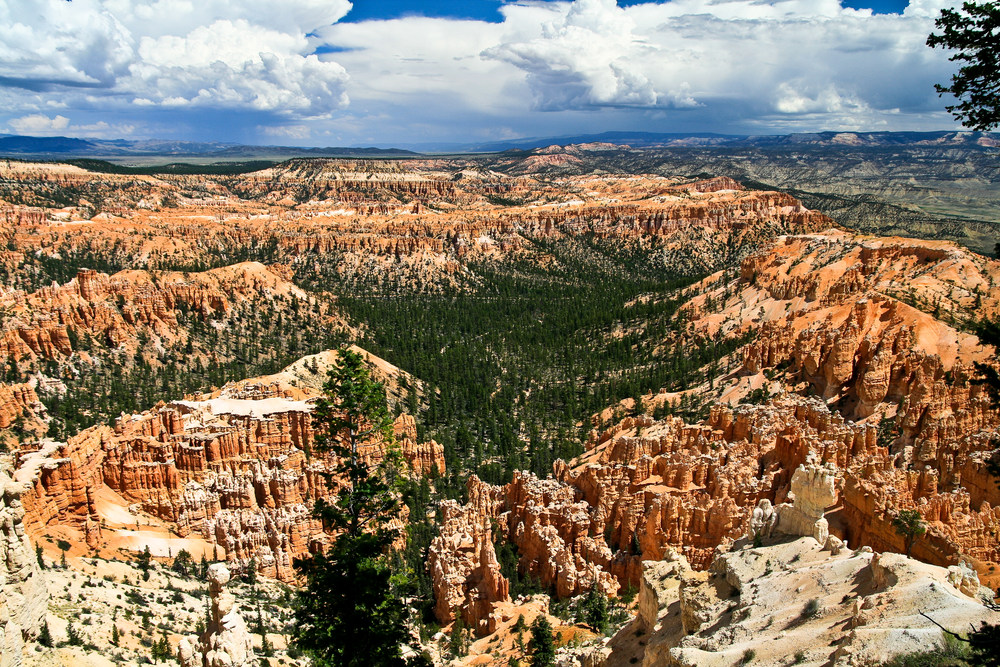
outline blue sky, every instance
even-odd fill
[[[924,43],[941,8],[955,5],[957,0],[914,0],[910,4],[865,0],[631,0],[439,0],[430,2],[387,0],[207,0],[0,0],[0,133],[137,139],[156,138],[298,145],[400,145],[427,142],[473,142],[606,131],[710,132],[762,134],[827,130],[923,130],[956,128],[932,85],[947,81],[954,68],[943,51],[928,49]]]
[[[502,21],[500,7],[504,4],[503,0],[443,0],[415,3],[408,0],[355,0],[352,10],[345,16],[344,22],[358,22],[368,20],[384,20],[416,15],[428,17],[471,19],[498,23]],[[843,5],[856,9],[869,9],[878,14],[902,13],[909,0],[847,0]],[[643,4],[643,0],[618,0],[617,5],[623,7]]]

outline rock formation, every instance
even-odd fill
[[[536,254],[534,239],[588,235],[659,250],[665,264],[690,273],[714,269],[781,234],[815,231],[829,227],[832,222],[783,193],[744,190],[731,179],[715,178],[694,182],[668,177],[562,176],[554,180],[546,173],[505,174],[458,160],[369,161],[302,160],[232,177],[166,175],[136,178],[94,173],[65,165],[13,164],[2,169],[5,180],[27,202],[44,201],[54,188],[71,188],[70,200],[91,191],[104,202],[98,217],[84,203],[45,215],[30,207],[10,208],[9,240],[18,250],[3,259],[12,273],[29,261],[23,250],[88,257],[101,262],[124,262],[136,269],[159,270],[180,264],[213,263],[220,255],[247,256],[272,247],[271,261],[298,267],[325,264],[333,254],[332,268],[346,281],[389,280],[427,289],[456,285],[471,277],[461,270],[467,261],[490,262]],[[52,330],[48,338],[29,341],[50,352],[67,343]],[[66,218],[87,222],[67,229]]]
[[[210,617],[205,632],[198,638],[185,638],[180,641],[177,654],[181,667],[248,667],[256,663],[251,636],[246,624],[234,602],[233,596],[225,592],[225,585],[231,580],[231,574],[225,565],[217,563],[209,566],[208,577],[210,600]]]
[[[638,616],[612,639],[607,648],[597,650],[594,665],[636,664],[645,667],[656,665],[731,665],[740,661],[748,650],[753,650],[755,663],[776,664],[793,656],[799,664],[814,665],[831,663],[853,665],[880,663],[898,654],[924,650],[943,641],[943,632],[920,612],[952,631],[968,631],[969,623],[1000,622],[1000,615],[983,606],[981,596],[991,594],[980,587],[972,574],[964,590],[957,585],[951,571],[895,554],[878,554],[869,549],[832,554],[810,536],[752,549],[745,544],[718,557],[706,573],[690,570],[682,556],[659,562],[644,562],[640,587]]]
[[[19,667],[22,663],[24,642],[37,638],[45,619],[48,601],[48,591],[24,525],[25,509],[20,500],[27,490],[25,486],[12,480],[4,471],[0,471],[0,667]]]
[[[829,537],[829,525],[824,516],[826,509],[834,505],[838,497],[836,469],[829,465],[823,466],[812,464],[799,466],[792,475],[789,499],[793,502],[779,505],[776,509],[776,519],[772,531],[795,536],[812,536],[819,544],[826,544]]]
[[[97,345],[134,347],[140,330],[169,342],[184,337],[183,328],[177,324],[180,312],[192,312],[203,318],[225,315],[235,302],[289,295],[298,299],[305,299],[305,292],[259,263],[248,262],[201,273],[123,271],[111,276],[90,269],[81,270],[74,279],[63,285],[46,287],[31,293],[15,290],[0,295],[0,305],[6,310],[0,324],[0,356],[23,363],[31,358],[60,359],[90,351]]]
[[[311,454],[313,435],[309,414],[318,391],[305,382],[296,386],[283,379],[263,378],[233,383],[214,393],[161,405],[138,415],[123,415],[114,426],[95,426],[62,443],[46,441],[20,451],[18,477],[32,487],[25,497],[28,530],[37,534],[53,521],[83,530],[90,547],[101,546],[101,515],[96,499],[106,487],[147,513],[169,523],[180,536],[193,534],[221,547],[232,566],[241,570],[253,559],[263,573],[286,580],[294,578],[293,561],[327,538],[309,509],[314,501],[337,491],[327,485],[323,474],[336,464],[332,459]],[[418,443],[413,418],[403,414],[395,421],[395,439],[415,472],[444,471],[443,448],[433,441]],[[375,443],[361,453],[375,464],[385,455],[385,443]]]
[[[989,500],[972,510],[968,492],[958,489],[943,493],[924,481],[927,474],[900,470],[889,450],[878,445],[876,426],[848,422],[818,399],[788,396],[765,405],[715,406],[704,424],[691,425],[673,417],[659,422],[646,417],[628,418],[592,439],[590,451],[570,465],[557,462],[554,480],[540,480],[521,472],[506,487],[490,487],[475,479],[470,480],[470,497],[491,499],[448,510],[467,524],[484,525],[490,520],[518,549],[521,573],[536,576],[563,596],[579,594],[598,581],[609,594],[621,586],[638,584],[642,561],[662,559],[672,548],[683,554],[697,570],[708,568],[718,548],[748,533],[756,520],[756,531],[812,536],[824,544],[872,545],[903,552],[903,541],[890,524],[899,508],[916,507],[929,523],[928,532],[913,549],[914,556],[946,567],[967,556],[984,577],[991,572],[989,565],[1000,562],[1000,544],[992,536],[1000,527],[1000,513]],[[454,601],[464,599],[464,593],[436,578],[436,593]],[[449,559],[444,530],[430,565]],[[468,560],[473,571],[478,564],[473,549]]]
[[[733,283],[715,276],[691,288],[689,335],[739,335],[742,326],[761,325],[761,333],[738,353],[743,368],[713,381],[723,399],[701,424],[638,415],[591,433],[586,454],[569,463],[556,462],[552,481],[519,472],[506,487],[482,489],[479,480],[469,481],[476,495],[493,498],[460,510],[467,523],[491,522],[519,551],[519,569],[567,598],[613,576],[617,585],[638,584],[642,560],[657,560],[676,548],[696,570],[707,570],[720,548],[745,535],[808,535],[838,554],[846,544],[903,552],[904,542],[891,523],[901,509],[917,509],[929,527],[911,551],[917,559],[948,568],[964,562],[993,588],[1000,584],[1000,490],[985,466],[1000,442],[1000,408],[975,376],[973,364],[992,357],[975,339],[914,306],[927,307],[929,293],[938,312],[961,314],[978,304],[980,317],[1000,309],[1000,265],[947,244],[904,240],[864,240],[841,231],[780,239],[774,248],[746,258]],[[753,379],[774,397],[760,405],[732,405],[746,395]],[[464,599],[454,581],[438,588],[453,600]],[[919,298],[908,295],[914,283],[925,289]],[[447,561],[443,542],[434,559]]]

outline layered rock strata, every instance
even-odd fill
[[[878,444],[876,426],[849,422],[815,398],[787,396],[768,405],[715,406],[705,424],[691,425],[675,418],[657,422],[647,418],[628,419],[592,441],[592,449],[571,466],[557,462],[554,480],[540,480],[522,472],[506,487],[491,487],[470,479],[470,497],[489,497],[492,501],[448,509],[456,525],[487,525],[491,520],[518,549],[521,572],[536,576],[563,597],[586,591],[596,581],[610,594],[621,586],[638,583],[642,560],[657,560],[674,548],[697,569],[707,569],[720,545],[730,543],[750,530],[756,509],[759,528],[810,535],[825,542],[827,536],[856,545],[872,544],[902,552],[905,545],[890,523],[900,509],[917,508],[928,523],[928,532],[912,549],[916,558],[947,566],[966,556],[985,575],[1000,559],[1000,511],[988,500],[974,510],[963,488],[942,492],[928,482],[930,473],[897,468],[899,458]],[[453,579],[435,577],[436,594],[455,601],[465,597]],[[431,555],[431,567],[450,558],[444,530]],[[482,562],[471,549],[464,560],[467,571],[475,573]],[[790,498],[805,498],[797,507],[779,505]]]
[[[775,192],[747,191],[730,179],[718,178],[692,182],[658,176],[589,176],[507,175],[452,161],[435,160],[388,163],[368,161],[301,160],[246,175],[230,177],[161,176],[126,179],[60,165],[17,164],[3,170],[7,182],[28,202],[36,190],[42,199],[60,187],[94,191],[104,202],[100,216],[83,204],[39,217],[37,209],[12,208],[5,231],[16,253],[4,258],[11,271],[30,261],[25,252],[47,257],[89,255],[102,262],[127,260],[134,268],[159,269],[180,264],[213,263],[219,254],[256,257],[266,248],[270,260],[303,268],[335,261],[335,269],[343,278],[409,280],[422,286],[457,283],[468,278],[461,269],[466,261],[491,262],[537,255],[535,239],[590,235],[616,242],[638,243],[662,255],[664,263],[688,273],[714,269],[783,233],[818,231],[832,225],[826,216],[807,210],[791,196]],[[28,228],[20,220],[33,220]]]
[[[194,534],[223,548],[232,566],[242,570],[253,559],[264,574],[286,580],[294,578],[293,562],[326,540],[325,532],[311,513],[312,503],[337,491],[336,483],[327,484],[327,474],[337,464],[332,458],[311,452],[314,435],[309,414],[318,391],[281,381],[232,383],[215,393],[166,404],[137,415],[124,415],[112,426],[94,426],[64,443],[44,441],[35,449],[20,450],[18,477],[32,486],[25,498],[29,531],[40,533],[52,522],[80,528],[91,546],[100,547],[102,530],[97,498],[102,488],[109,488],[130,504],[168,523],[181,536]],[[443,448],[433,441],[417,443],[414,420],[404,414],[394,422],[395,439],[412,468],[418,472],[444,471]],[[385,456],[385,442],[376,442],[361,453],[372,464]]]
[[[133,347],[141,331],[167,341],[183,339],[182,327],[178,325],[179,312],[191,312],[204,319],[226,315],[234,302],[264,298],[289,297],[305,301],[307,297],[303,291],[260,263],[247,262],[200,273],[123,271],[110,276],[90,269],[80,270],[74,280],[28,293],[15,289],[0,295],[0,305],[5,309],[0,324],[0,357],[21,362],[30,359],[65,359],[74,354],[85,354],[96,345]]]

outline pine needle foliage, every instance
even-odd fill
[[[315,449],[322,454],[334,454],[339,462],[335,474],[328,477],[328,484],[339,488],[334,503],[317,502],[314,512],[336,536],[330,548],[296,563],[307,581],[296,602],[294,639],[298,648],[308,653],[317,667],[375,667],[420,664],[419,659],[404,660],[401,649],[412,641],[406,626],[407,609],[399,593],[404,577],[391,572],[389,553],[397,532],[388,526],[398,503],[392,484],[394,473],[391,453],[379,466],[369,466],[362,454],[362,448],[375,446],[381,437],[389,450],[392,420],[387,409],[384,386],[372,378],[360,354],[343,347],[324,387],[325,397],[318,402],[311,418],[316,432]]]

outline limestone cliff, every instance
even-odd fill
[[[98,501],[107,489],[127,504],[170,525],[180,536],[195,535],[220,548],[233,566],[242,570],[253,559],[264,574],[287,580],[294,578],[293,561],[326,540],[324,531],[309,509],[316,499],[334,494],[337,488],[327,484],[324,474],[336,465],[332,458],[311,453],[314,435],[309,417],[317,389],[266,378],[233,383],[214,393],[160,405],[141,414],[121,416],[113,426],[96,426],[62,443],[46,441],[20,451],[17,476],[32,488],[25,496],[28,530],[37,534],[53,522],[82,530],[90,547],[104,546],[102,520],[108,511]],[[418,443],[413,418],[403,414],[395,422],[395,439],[415,472],[444,471],[443,449],[433,441]],[[379,441],[361,453],[373,463],[385,455],[385,445]]]
[[[24,525],[25,511],[21,498],[29,491],[25,486],[11,479],[4,471],[0,471],[0,667],[19,667],[22,663],[22,655],[25,641],[35,640],[42,628],[48,603],[48,591]]]

